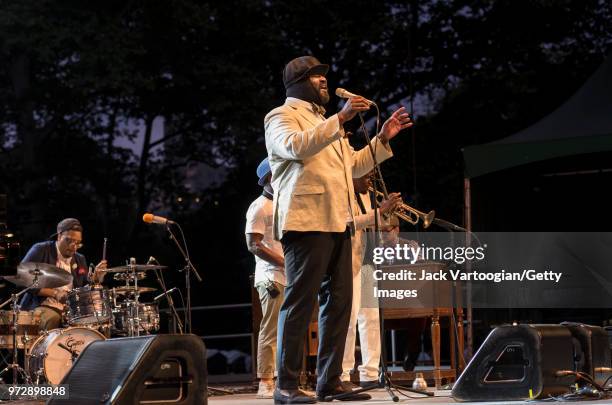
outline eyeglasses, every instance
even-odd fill
[[[67,245],[72,245],[79,249],[83,247],[83,245],[82,241],[73,239],[67,236],[64,236],[64,240],[69,244]]]

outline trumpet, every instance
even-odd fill
[[[415,225],[421,220],[424,228],[428,228],[432,222],[435,216],[435,211],[431,210],[429,213],[425,213],[418,210],[405,203],[402,201],[398,208],[392,213],[399,218],[414,225]],[[386,198],[384,193],[377,190],[376,191],[377,202],[379,198]],[[369,191],[374,192],[373,187],[368,187]]]

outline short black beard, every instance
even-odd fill
[[[295,83],[290,87],[286,91],[287,97],[293,97],[323,106],[329,102],[329,94],[325,98],[321,93],[320,89],[314,86],[310,80],[307,78]]]
[[[324,94],[320,88],[319,90],[319,98],[322,104],[323,105],[327,105],[330,99],[329,93],[328,92]]]

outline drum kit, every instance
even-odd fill
[[[140,295],[157,291],[153,288],[138,286],[138,282],[147,277],[147,272],[165,269],[165,266],[148,264],[144,265],[136,264],[133,258],[129,265],[105,269],[105,273],[114,274],[113,279],[126,283],[119,287],[107,288],[97,284],[71,289],[67,295],[64,316],[66,327],[44,331],[40,331],[41,315],[40,311],[23,311],[19,309],[18,298],[30,289],[51,288],[58,288],[72,283],[72,275],[63,269],[44,263],[25,262],[17,266],[17,275],[4,277],[4,279],[18,286],[25,288],[0,305],[0,349],[12,350],[12,362],[0,372],[0,382],[5,373],[12,371],[14,384],[20,379],[26,383],[43,384],[59,384],[83,349],[94,341],[115,337],[136,336],[159,332],[159,310],[156,302],[140,302]],[[19,350],[24,352],[24,369],[19,365]],[[12,309],[2,310],[10,302]]]

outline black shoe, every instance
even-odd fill
[[[315,398],[306,394],[302,391],[298,389],[292,390],[285,390],[289,392],[289,395],[282,395],[280,391],[277,387],[274,392],[273,396],[274,400],[274,404],[314,404],[317,402]]]
[[[327,402],[331,401],[335,399],[342,401],[361,401],[370,400],[371,396],[366,393],[359,393],[351,394],[352,390],[348,385],[347,382],[343,382],[331,390],[321,391],[317,391],[317,399],[322,402]],[[333,398],[333,396],[341,395],[342,394],[347,394],[341,398]]]
[[[360,381],[359,386],[359,387],[364,388],[368,388],[375,387],[379,386],[379,381]]]

